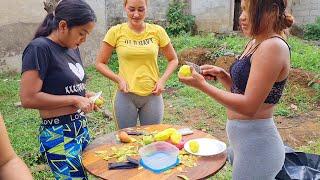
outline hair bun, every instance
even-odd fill
[[[291,14],[285,13],[283,20],[283,22],[282,22],[285,28],[288,28],[292,26],[294,22],[294,18]]]

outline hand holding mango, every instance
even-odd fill
[[[105,102],[103,98],[101,97],[100,97],[96,99],[94,103],[96,105],[100,108],[102,107]]]
[[[191,67],[188,65],[184,65],[180,67],[178,74],[179,77],[190,77],[192,75],[191,71]]]

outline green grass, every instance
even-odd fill
[[[289,43],[292,49],[292,67],[296,68],[300,68],[306,70],[319,74],[320,74],[320,48],[314,45],[303,42],[299,39],[294,37],[289,38]]]
[[[37,137],[40,120],[38,113],[34,110],[28,110],[15,107],[14,103],[19,101],[19,83],[20,75],[12,74],[0,74],[0,110],[4,117],[12,144],[18,155],[23,158],[26,163],[34,172],[33,174],[35,179],[53,179],[52,175],[50,171],[39,171],[39,165],[45,163],[40,157],[38,150],[39,145]],[[164,117],[164,123],[181,124],[181,118],[190,110],[198,109],[206,113],[206,117],[200,117],[199,123],[193,126],[198,129],[207,128],[207,119],[214,119],[214,123],[224,126],[226,120],[225,109],[215,101],[203,93],[194,89],[181,84],[178,80],[176,71],[166,83],[166,89],[173,89],[174,93],[164,93],[164,100],[166,104],[170,104],[172,108],[166,107]],[[183,35],[173,38],[172,41],[177,51],[180,52],[185,49],[195,47],[200,47],[226,50],[239,54],[248,39],[237,36],[216,36],[210,35],[193,36]],[[284,97],[276,110],[276,115],[291,117],[308,111],[312,109],[315,103],[320,101],[320,96],[310,97],[307,91],[303,88],[291,86],[287,86]],[[320,53],[319,48],[304,42],[296,38],[290,38],[289,42],[292,47],[292,67],[304,69],[316,73],[320,73]],[[88,67],[86,71],[89,77],[87,89],[93,91],[103,91],[103,95],[106,100],[106,108],[110,111],[112,110],[111,102],[116,86],[112,81],[108,80],[97,72],[94,67]],[[107,122],[100,111],[90,114],[89,128],[93,138],[101,134],[111,132],[116,129],[114,122]],[[314,142],[300,148],[307,152],[320,154],[320,140],[315,140]],[[210,179],[231,179],[231,168],[229,164],[224,169]],[[164,58],[160,58],[159,65],[161,72],[163,72],[167,63]],[[110,66],[116,71],[118,64],[115,56],[113,56]],[[294,104],[298,107],[297,111],[292,110],[290,104]],[[214,132],[209,130],[208,132],[214,134]],[[91,175],[89,179],[95,179]],[[214,85],[221,87],[218,83]]]

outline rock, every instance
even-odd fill
[[[21,102],[17,102],[13,104],[15,105],[13,106],[18,107],[22,107],[22,106]]]
[[[109,121],[111,121],[113,119],[113,115],[112,114],[109,110],[105,109],[103,112],[103,116]]]

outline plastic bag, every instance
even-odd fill
[[[281,170],[276,177],[277,180],[320,180],[320,155],[312,154],[301,152],[287,152],[285,156],[285,162]]]

